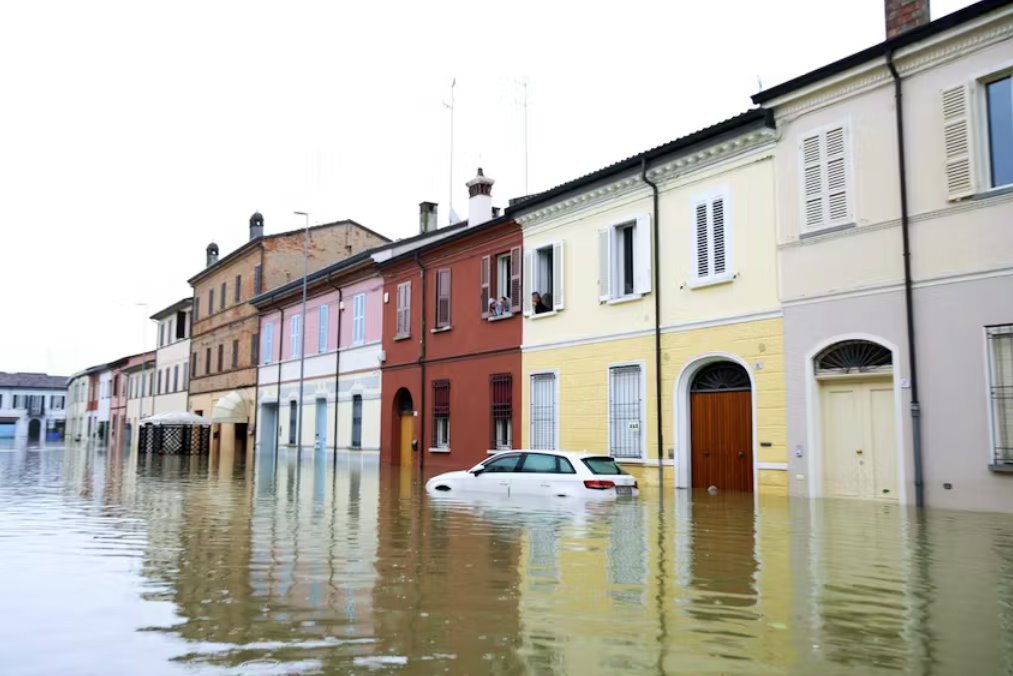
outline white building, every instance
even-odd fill
[[[158,343],[154,377],[155,388],[154,407],[155,414],[173,411],[187,411],[188,399],[190,342],[192,297],[187,297],[157,312],[150,318],[158,324],[157,336]]]
[[[0,446],[13,445],[20,446],[24,445],[35,446],[51,443],[62,443],[64,439],[67,398],[67,378],[37,373],[12,373],[0,372]]]

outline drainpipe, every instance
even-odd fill
[[[338,429],[339,411],[339,397],[340,375],[341,351],[341,335],[343,311],[342,305],[343,301],[343,293],[342,289],[331,282],[331,275],[328,273],[328,280],[331,284],[338,292],[337,332],[336,345],[335,378],[334,436],[334,443],[333,450],[335,465],[336,465],[338,445],[339,427]]]
[[[277,413],[275,417],[275,428],[274,432],[275,438],[274,444],[275,450],[276,459],[280,453],[280,420],[283,412],[280,406],[281,402],[281,391],[280,387],[283,358],[284,342],[285,314],[284,308],[280,308],[279,339],[279,356],[277,366],[276,397],[277,403]]]
[[[652,188],[653,210],[653,226],[652,230],[653,262],[652,270],[655,319],[654,324],[655,351],[656,411],[658,458],[658,470],[659,492],[663,485],[663,468],[664,440],[662,416],[662,364],[660,322],[660,260],[659,233],[660,229],[659,212],[659,193],[657,185],[647,177],[647,161],[645,156],[641,164],[641,179]]]
[[[421,283],[420,287],[421,295],[420,310],[421,308],[420,331],[421,336],[419,361],[420,367],[420,404],[418,450],[420,457],[419,464],[420,470],[424,468],[426,454],[424,449],[425,431],[426,373],[426,356],[427,336],[426,313],[426,284],[425,267],[422,262],[420,254],[417,250],[414,255],[415,262],[420,272]]]
[[[903,248],[905,303],[906,316],[907,342],[910,364],[911,400],[910,408],[912,429],[915,499],[916,507],[924,507],[924,493],[921,427],[921,413],[918,386],[914,313],[912,290],[911,260],[904,135],[902,103],[902,81],[894,62],[894,53],[892,49],[886,52],[886,63],[894,82],[899,176],[899,183]]]

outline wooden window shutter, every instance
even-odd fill
[[[524,253],[523,274],[523,289],[522,294],[523,312],[526,317],[532,314],[531,297],[533,266],[534,262],[533,257],[533,252],[529,251]]]
[[[491,256],[483,256],[481,260],[480,281],[480,298],[481,304],[480,308],[482,317],[488,317],[489,313],[488,308],[490,296]]]
[[[709,276],[710,272],[709,258],[708,215],[708,204],[704,202],[696,204],[694,213],[695,219],[695,277],[702,278]]]
[[[437,270],[436,290],[437,294],[436,321],[436,328],[442,328],[450,325],[450,279],[451,275],[449,269]]]
[[[511,305],[510,312],[520,312],[522,305],[522,290],[523,260],[521,247],[515,247],[511,249],[511,270],[509,296]]]
[[[606,228],[598,231],[599,284],[599,302],[607,302],[611,297],[611,287],[610,274],[612,266],[611,245],[612,236],[613,232],[612,228]]]
[[[711,204],[711,249],[712,273],[716,275],[725,273],[727,264],[726,257],[725,211],[723,198],[716,198]]]
[[[634,239],[635,252],[634,261],[635,268],[634,275],[634,292],[640,294],[649,293],[652,289],[653,280],[652,271],[652,250],[653,245],[652,236],[652,224],[650,215],[645,214],[637,217],[635,226]]]
[[[943,126],[945,149],[945,168],[948,200],[957,200],[973,195],[975,183],[971,153],[969,102],[967,88],[963,85],[942,91]]]
[[[826,162],[825,170],[827,202],[826,211],[828,222],[832,224],[846,222],[850,219],[846,159],[847,134],[844,127],[838,127],[828,130],[824,135],[824,150]]]
[[[552,310],[560,310],[564,309],[564,247],[562,240],[553,244],[553,306]]]
[[[825,223],[824,206],[824,198],[823,159],[821,137],[820,133],[806,138],[802,142],[803,180],[803,190],[805,209],[805,226],[809,228],[820,227]]]

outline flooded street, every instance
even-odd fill
[[[415,477],[379,470],[375,456],[343,455],[210,465],[206,458],[143,457],[138,461],[88,449],[0,451],[0,662],[3,674],[130,674],[451,673],[455,674],[590,673],[1013,674],[1013,516],[912,510],[886,505],[744,496],[645,492],[639,500],[596,504],[491,500],[464,502],[427,498]]]

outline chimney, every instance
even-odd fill
[[[492,216],[491,188],[495,181],[484,176],[482,168],[478,168],[476,176],[466,183],[469,190],[469,211],[468,226],[473,227],[491,220]]]
[[[930,19],[929,0],[885,0],[885,16],[887,40],[929,23]]]
[[[206,247],[206,266],[209,267],[217,263],[219,255],[219,250],[218,245],[212,242]]]
[[[438,210],[438,204],[431,202],[419,202],[419,230],[421,234],[435,231],[438,226],[437,214]]]
[[[263,236],[264,232],[264,221],[263,217],[259,212],[255,212],[250,218],[249,223],[249,238],[251,241]]]

